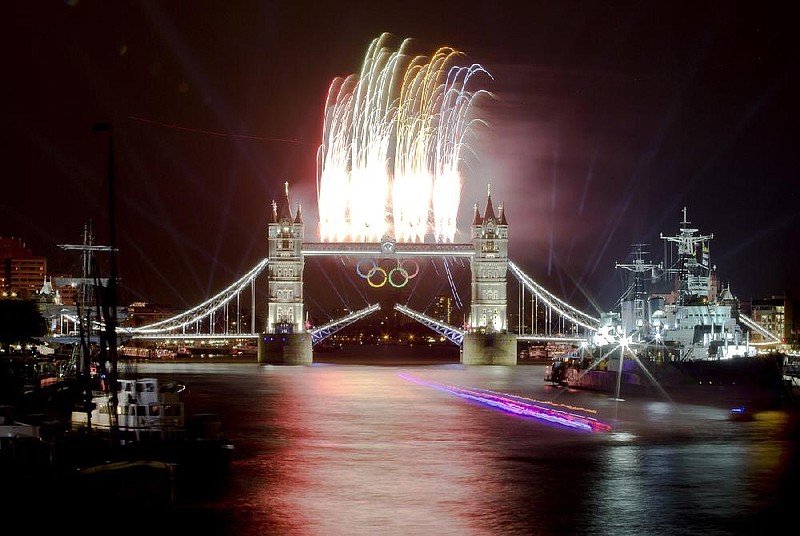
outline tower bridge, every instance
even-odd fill
[[[457,65],[462,53],[444,46],[429,57],[410,53],[410,40],[395,48],[388,33],[371,42],[360,73],[333,79],[326,100],[321,143],[317,155],[317,197],[319,243],[305,241],[301,208],[291,209],[287,182],[284,196],[273,204],[267,227],[268,256],[232,285],[189,311],[145,326],[117,328],[121,337],[157,339],[162,337],[257,338],[259,363],[311,364],[313,346],[355,318],[376,312],[372,304],[355,314],[315,329],[305,325],[305,257],[346,257],[356,259],[356,271],[371,287],[401,287],[418,274],[420,264],[413,259],[456,258],[468,261],[471,275],[468,314],[464,327],[454,327],[398,304],[396,309],[460,345],[462,363],[516,365],[518,336],[509,325],[507,282],[509,272],[517,278],[521,286],[549,309],[581,329],[590,330],[599,322],[569,306],[533,282],[508,257],[509,226],[502,205],[496,213],[489,191],[482,213],[475,204],[467,242],[454,244],[463,178],[458,168],[466,155],[471,128],[484,122],[472,109],[474,99],[491,96],[485,89],[472,89],[476,81],[492,76],[479,64]],[[265,273],[268,287],[265,320],[256,327],[256,280]],[[240,298],[250,288],[250,332],[242,332]],[[455,288],[447,263],[444,264],[455,295]]]
[[[515,365],[517,358],[517,341],[540,341],[579,342],[587,339],[590,332],[599,326],[600,321],[571,306],[539,285],[508,258],[508,226],[502,205],[496,214],[489,193],[482,214],[475,205],[469,243],[444,243],[398,242],[389,238],[376,242],[305,242],[303,220],[299,205],[294,215],[289,209],[288,186],[280,203],[273,203],[272,216],[268,225],[268,256],[241,278],[208,300],[178,315],[145,326],[117,328],[121,337],[154,341],[204,339],[249,339],[258,341],[259,362],[282,364],[310,364],[313,359],[312,347],[347,326],[379,310],[379,304],[373,304],[316,328],[306,327],[304,309],[304,270],[306,257],[345,257],[353,259],[358,273],[374,287],[374,282],[396,286],[399,278],[411,278],[420,270],[407,262],[412,259],[461,258],[469,261],[471,276],[471,296],[468,319],[464,326],[453,326],[401,304],[394,304],[395,310],[431,329],[462,349],[462,362],[466,364],[492,364]],[[573,333],[579,329],[584,335],[565,336],[548,334],[513,332],[508,323],[507,277],[509,273],[515,277],[521,287],[541,304],[573,326]],[[267,314],[264,324],[241,332],[241,293],[250,292],[251,317],[256,318],[256,282],[265,272],[267,276],[268,291]]]

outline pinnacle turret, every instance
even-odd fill
[[[289,183],[285,182],[284,194],[283,198],[279,201],[278,208],[278,221],[287,220],[292,221],[293,219],[291,214],[289,198],[288,189]]]
[[[289,182],[284,182],[284,193],[277,202],[273,200],[273,223],[278,223],[285,220],[291,222],[298,223],[302,223],[302,219],[299,215],[299,204],[298,207],[298,216],[294,217],[291,212],[289,197]],[[300,217],[300,221],[296,220]]]
[[[489,220],[496,220],[493,208],[491,196],[491,187],[489,184],[487,187],[487,203],[483,218],[484,221]]]
[[[474,205],[474,212],[472,225],[474,226],[478,226],[482,225],[483,220],[478,209],[478,207],[477,203],[475,204]]]

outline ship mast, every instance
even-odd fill
[[[110,402],[110,408],[112,444],[117,440],[115,436],[118,400],[117,384],[118,370],[117,339],[116,331],[117,321],[117,300],[116,291],[118,274],[117,259],[116,229],[115,189],[114,140],[111,123],[98,123],[93,128],[93,132],[108,132],[108,159],[107,163],[109,232],[110,246],[110,277],[104,292],[102,303],[105,320],[104,342],[103,347],[110,364],[109,379],[111,397]]]
[[[661,233],[661,239],[670,242],[676,243],[678,256],[677,267],[669,268],[664,272],[668,273],[677,274],[676,288],[677,292],[677,304],[686,305],[699,301],[707,301],[710,288],[710,273],[712,268],[709,263],[709,254],[708,243],[713,237],[713,233],[709,235],[697,235],[699,229],[690,227],[690,222],[687,218],[687,210],[684,206],[680,232],[677,236],[665,236]],[[698,251],[702,255],[698,261]]]
[[[92,334],[91,305],[95,298],[95,289],[101,288],[108,282],[97,276],[95,257],[95,252],[102,251],[111,251],[109,246],[95,245],[91,221],[84,226],[82,245],[60,244],[59,247],[64,250],[74,250],[81,251],[82,277],[78,278],[56,278],[57,284],[64,286],[69,285],[79,288],[79,293],[76,305],[76,315],[78,319],[79,333],[79,354],[82,358],[75,363],[78,371],[80,391],[83,397],[81,401],[87,412],[88,425],[91,430],[91,406],[92,396],[91,373],[92,358],[91,354]],[[101,320],[97,314],[97,321]]]
[[[627,333],[633,330],[638,331],[640,338],[645,324],[645,304],[646,294],[644,286],[644,273],[650,271],[654,279],[656,275],[656,270],[662,270],[662,263],[656,264],[645,262],[646,248],[648,244],[633,244],[632,263],[616,263],[616,268],[621,268],[629,271],[633,273],[633,282],[621,299],[624,301],[631,301],[633,304],[633,314],[632,325],[626,326]]]
[[[87,412],[89,428],[91,428],[92,397],[90,344],[91,322],[87,312],[86,325],[84,329],[81,310],[92,298],[94,289],[98,292],[99,304],[98,322],[102,319],[103,328],[99,338],[101,367],[107,363],[111,364],[108,377],[111,396],[110,416],[112,424],[112,435],[114,432],[118,401],[117,384],[117,368],[118,364],[116,331],[117,319],[116,285],[117,281],[117,260],[114,182],[114,162],[113,137],[110,123],[99,123],[93,127],[93,132],[108,132],[108,187],[109,233],[111,245],[105,246],[95,245],[91,227],[87,226],[84,231],[83,245],[58,245],[65,250],[82,250],[83,272],[82,277],[70,279],[69,284],[80,285],[81,293],[78,305],[78,311],[83,359],[80,366],[85,407]],[[95,259],[95,252],[109,252],[111,256],[111,273],[109,278],[101,279],[98,274]]]

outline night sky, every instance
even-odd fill
[[[144,300],[188,309],[228,286],[267,255],[266,228],[271,204],[289,180],[291,201],[302,205],[308,241],[316,241],[316,164],[326,92],[333,78],[358,72],[369,43],[384,32],[415,40],[415,52],[427,56],[445,44],[465,53],[464,64],[479,63],[493,76],[476,84],[493,95],[476,103],[475,111],[487,124],[475,129],[463,167],[465,179],[459,225],[461,241],[466,242],[474,202],[484,207],[489,182],[495,206],[503,203],[509,224],[510,258],[551,291],[592,313],[591,303],[608,310],[624,288],[616,262],[628,262],[632,243],[648,244],[654,260],[660,260],[665,246],[658,234],[676,235],[684,206],[691,222],[705,234],[714,233],[710,255],[721,279],[742,300],[800,291],[797,114],[798,49],[793,18],[776,2],[301,2],[234,1],[148,2],[74,0],[67,2],[12,2],[4,6],[3,56],[4,170],[0,237],[20,237],[35,254],[47,256],[51,273],[80,270],[76,253],[61,250],[57,244],[80,244],[84,225],[92,220],[99,243],[108,243],[107,134],[92,132],[96,122],[111,122],[114,137],[116,214],[122,301]],[[311,314],[324,316],[337,307],[363,308],[370,297],[343,263],[309,262],[306,293]],[[426,266],[420,278],[446,294],[447,281],[435,273],[441,266]],[[468,301],[468,284],[460,293]]]

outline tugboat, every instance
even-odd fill
[[[709,259],[709,243],[713,235],[702,235],[689,223],[685,207],[679,233],[674,236],[661,236],[662,240],[677,245],[676,261],[667,267],[646,261],[642,245],[636,245],[633,262],[616,266],[634,272],[633,280],[620,301],[619,311],[603,315],[602,325],[581,348],[556,357],[545,373],[545,381],[571,387],[619,393],[655,394],[669,398],[677,397],[701,403],[723,404],[732,407],[779,404],[787,395],[783,374],[785,355],[778,353],[760,355],[742,325],[768,333],[738,311],[738,303],[728,287],[719,292],[715,270]],[[647,295],[645,290],[646,273],[653,282],[673,277],[674,287],[669,293]]]

